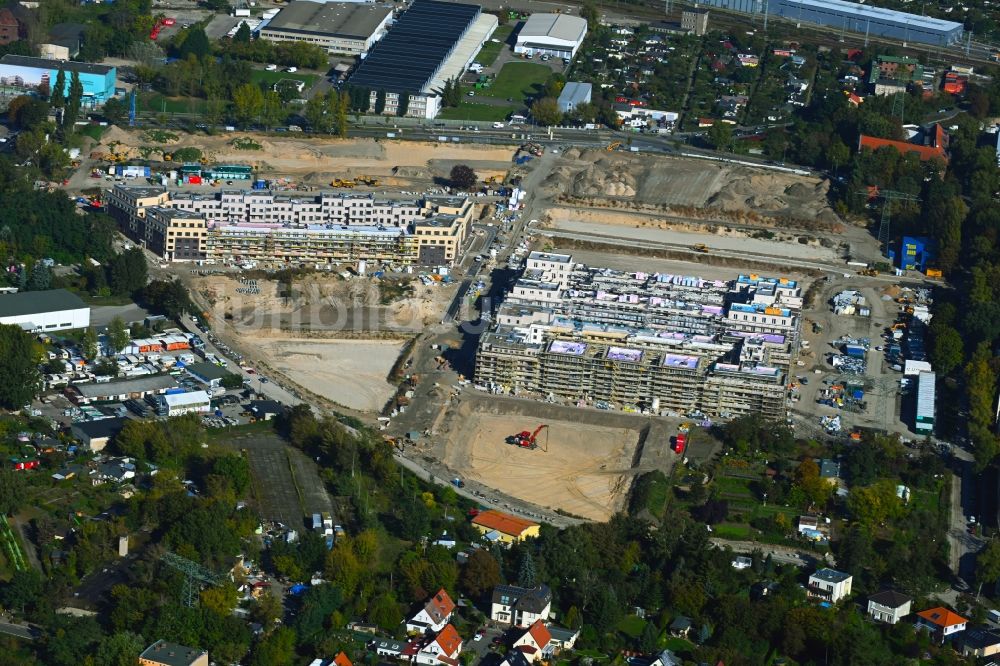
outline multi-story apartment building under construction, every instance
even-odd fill
[[[528,256],[525,270],[497,311],[493,328],[482,335],[476,359],[476,383],[486,390],[560,398],[583,404],[640,410],[652,413],[700,414],[723,418],[758,412],[772,418],[784,417],[789,372],[797,346],[801,292],[795,281],[743,275],[729,282],[663,274],[619,271],[575,264],[570,256],[533,252]]]
[[[211,194],[172,193],[162,188],[116,186],[107,194],[108,209],[125,235],[169,261],[209,260],[227,262],[253,262],[263,265],[327,265],[360,261],[409,265],[449,265],[457,261],[475,215],[475,203],[464,197],[429,197],[421,202],[378,199],[370,195],[323,193],[310,196],[282,195],[260,190],[225,190]]]

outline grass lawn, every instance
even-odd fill
[[[513,26],[508,25],[498,27],[491,38],[491,40],[497,40],[496,42],[488,41],[483,47],[475,59],[476,62],[488,67],[493,64],[501,52],[506,46],[506,42],[513,30]]]
[[[107,126],[101,126],[97,124],[89,124],[76,129],[77,134],[92,138],[96,141],[100,141],[102,136],[108,128]]]
[[[283,79],[291,79],[305,82],[307,90],[318,80],[318,75],[310,74],[291,73],[280,71],[271,72],[264,70],[253,70],[251,77],[251,81],[255,83],[262,82],[270,86],[272,86],[279,81]]]
[[[751,534],[751,529],[747,524],[726,523],[722,523],[714,526],[712,535],[718,538],[736,540],[745,540],[750,538]]]
[[[694,648],[694,644],[686,639],[674,637],[668,637],[663,647],[674,652],[680,652],[692,650]]]
[[[502,98],[511,98],[519,102],[540,92],[541,88],[552,72],[550,68],[541,64],[526,62],[508,62],[503,66],[491,87],[478,93],[484,95]]]
[[[626,635],[632,638],[637,638],[641,635],[646,624],[645,620],[635,615],[628,615],[621,619],[617,625],[617,629]]]
[[[438,118],[444,119],[482,121],[504,121],[515,109],[515,107],[507,106],[495,106],[483,104],[467,103],[463,102],[459,107],[444,108]]]
[[[153,113],[205,113],[206,100],[197,98],[181,97],[169,97],[156,93],[140,95],[137,105],[137,111],[143,111]]]

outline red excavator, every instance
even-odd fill
[[[507,437],[506,442],[513,445],[523,448],[532,449],[538,448],[537,438],[539,434],[543,429],[547,429],[549,425],[541,424],[532,432],[526,430],[514,435]]]

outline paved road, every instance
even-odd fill
[[[776,562],[794,565],[800,567],[810,566],[825,559],[816,554],[801,552],[793,548],[757,542],[735,541],[712,537],[709,542],[720,548],[727,547],[738,553],[751,553],[755,551],[761,551],[766,557],[769,553]],[[828,554],[824,563],[833,566],[835,562],[832,554]]]
[[[967,525],[967,517],[976,516],[975,495],[975,479],[973,457],[969,451],[956,446],[952,448],[953,470],[949,529],[948,534],[952,571],[971,586],[975,579],[975,560],[977,554],[985,544],[984,540],[969,533]]]
[[[273,381],[264,381],[264,377],[259,374],[252,374],[243,369],[240,365],[230,358],[226,366],[228,370],[250,381],[249,386],[259,394],[287,405],[296,405],[303,401],[286,389]],[[218,349],[212,342],[207,339],[207,334],[201,333],[189,316],[185,315],[181,319],[181,324],[184,329],[191,333],[199,335],[205,342],[205,351],[216,354],[220,358],[228,358],[228,356]],[[249,357],[244,357],[244,363],[250,363],[249,367],[253,367],[253,359]]]
[[[31,625],[12,624],[7,622],[0,621],[0,633],[28,640],[35,640],[41,633],[38,627]]]

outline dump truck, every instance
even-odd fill
[[[703,253],[708,253],[709,249],[707,245],[699,243],[692,246],[695,251]]]

